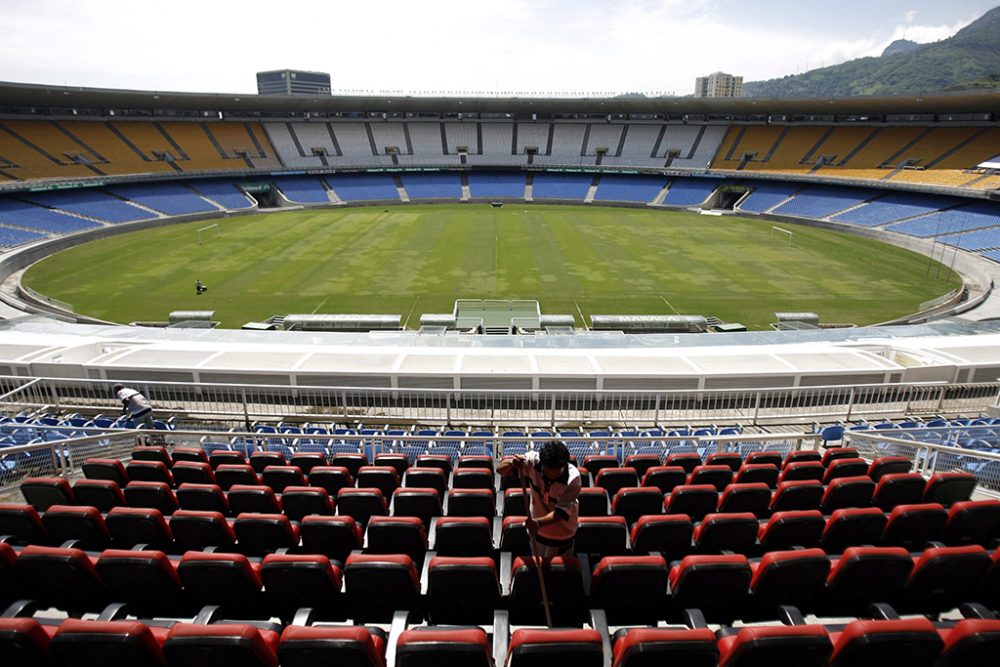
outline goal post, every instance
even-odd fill
[[[202,227],[197,230],[199,244],[203,244],[205,242],[213,239],[220,235],[220,229],[218,223],[215,223]]]
[[[779,236],[783,236],[787,237],[787,245],[791,246],[793,238],[793,232],[789,230],[776,226],[772,226],[770,236],[773,238],[776,232]]]

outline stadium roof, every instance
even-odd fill
[[[991,113],[1000,110],[1000,91],[938,93],[916,96],[790,99],[669,97],[651,98],[632,96],[609,98],[477,97],[349,96],[271,96],[122,90],[0,82],[0,98],[4,107],[107,108],[155,110],[204,110],[228,112],[299,112],[444,112],[546,114],[593,113],[622,114],[823,114],[852,115],[856,114]]]

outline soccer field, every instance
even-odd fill
[[[164,320],[170,311],[184,309],[213,310],[226,328],[289,313],[399,313],[408,328],[418,327],[420,314],[450,312],[457,298],[538,299],[545,314],[573,314],[579,327],[589,323],[590,314],[686,314],[712,316],[764,330],[776,311],[815,311],[823,322],[875,323],[915,311],[919,304],[960,285],[959,275],[921,255],[871,240],[805,226],[782,224],[794,233],[790,247],[784,234],[772,234],[770,221],[659,210],[509,204],[500,209],[472,204],[302,210],[218,219],[219,234],[197,235],[204,221],[147,229],[85,244],[44,259],[25,272],[24,283],[39,292],[73,304],[77,312],[112,321]],[[199,278],[210,290],[197,297],[194,284]]]

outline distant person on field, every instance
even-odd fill
[[[201,295],[203,293],[208,290],[208,287],[201,282],[200,279],[196,279],[195,286],[197,295]]]
[[[498,473],[503,476],[516,474],[526,479],[530,492],[530,504],[531,516],[526,520],[525,527],[537,540],[539,557],[546,558],[572,553],[578,523],[579,505],[578,498],[582,483],[579,469],[571,463],[568,449],[561,441],[546,442],[538,451],[532,451],[502,461],[498,467]]]
[[[148,399],[140,392],[132,388],[126,387],[120,384],[116,384],[113,388],[113,393],[122,403],[122,415],[127,415],[132,421],[143,424],[147,428],[151,430],[155,429],[152,407]]]

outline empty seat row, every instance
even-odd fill
[[[18,551],[5,544],[0,547],[0,574],[4,581],[5,603],[24,597],[73,614],[98,611],[111,602],[126,603],[130,612],[144,616],[192,616],[203,605],[219,605],[228,617],[248,619],[291,618],[299,608],[309,608],[321,618],[386,623],[402,609],[437,624],[488,624],[497,608],[508,610],[515,625],[544,623],[535,562],[529,558],[504,556],[499,567],[491,558],[431,556],[422,573],[406,554],[351,554],[342,565],[321,555],[271,554],[258,561],[236,554],[189,551],[177,559],[155,550],[108,550],[94,555],[75,548],[28,546]],[[541,563],[554,624],[570,626],[583,624],[587,609],[601,608],[613,625],[683,620],[685,609],[697,608],[712,622],[724,623],[777,618],[782,605],[793,605],[809,613],[840,616],[864,614],[872,603],[889,603],[907,613],[938,614],[970,601],[994,606],[1000,599],[1000,550],[991,554],[980,546],[934,547],[914,555],[901,548],[851,548],[836,557],[815,549],[776,552],[752,561],[741,555],[693,555],[669,564],[661,555],[605,557],[591,570],[587,559],[568,556],[547,559]]]
[[[202,667],[222,664],[240,667],[315,667],[334,664],[361,667],[386,667],[387,638],[378,628],[315,625],[260,628],[250,624],[176,624],[166,627],[134,621],[101,621],[70,619],[42,623],[32,618],[0,619],[0,655],[16,656],[23,665],[73,665],[86,664]],[[937,625],[925,619],[857,620],[844,626],[792,625],[726,628],[714,633],[706,628],[635,628],[616,633],[610,658],[612,667],[649,667],[655,665],[693,665],[703,667],[745,667],[793,664],[799,667],[849,667],[880,664],[890,658],[915,667],[960,667],[990,664],[1000,644],[1000,620],[969,618],[953,623]],[[603,633],[594,629],[519,629],[501,646],[506,662],[491,646],[490,636],[481,628],[429,627],[407,628],[391,639],[396,663],[387,667],[422,667],[426,665],[446,665],[532,667],[557,664],[598,667],[608,664]]]

